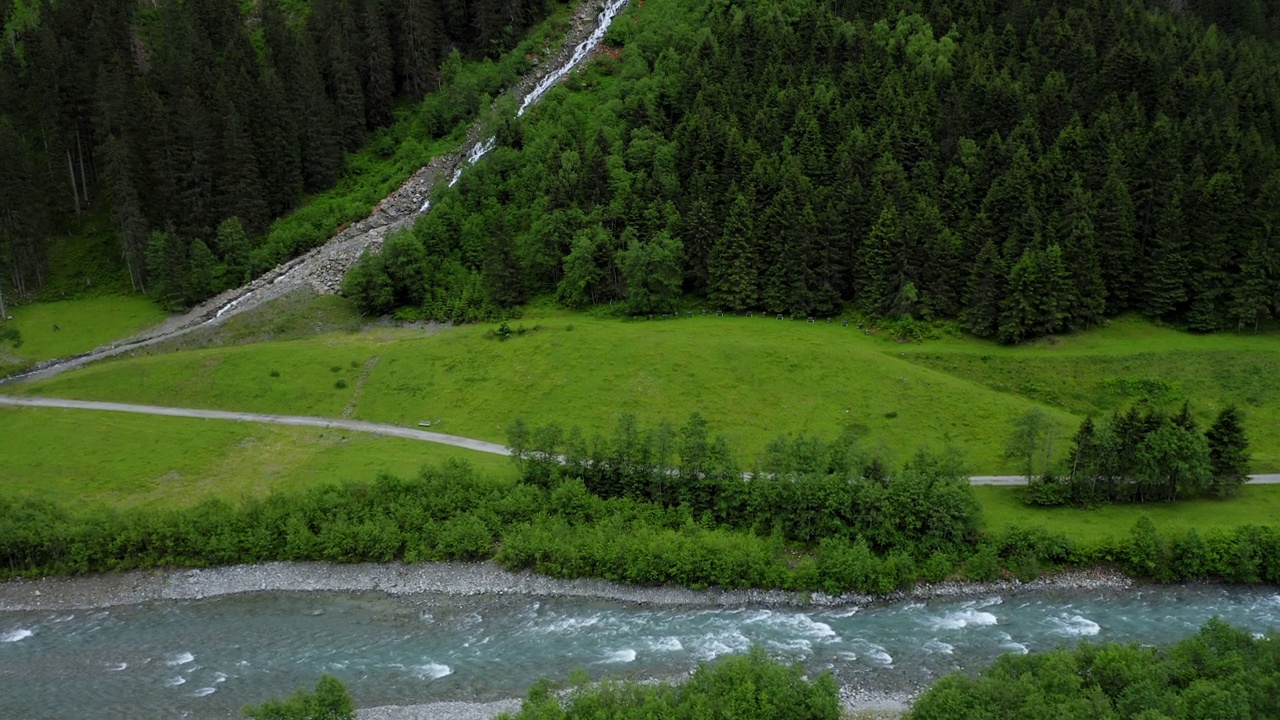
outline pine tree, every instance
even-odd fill
[[[966,329],[979,337],[993,337],[997,335],[1000,323],[1001,306],[1005,293],[1006,270],[999,252],[993,242],[988,241],[982,248],[974,262],[965,292],[963,317]]]
[[[366,50],[365,64],[367,69],[363,80],[366,121],[370,129],[390,124],[392,117],[392,104],[394,96],[394,56],[391,49],[387,24],[381,0],[366,0],[361,27]]]
[[[215,292],[216,259],[204,241],[198,238],[191,243],[188,251],[189,277],[185,287],[186,298],[189,303],[194,304],[206,298]]]
[[[885,206],[860,250],[857,272],[857,302],[860,309],[867,314],[885,316],[894,310],[899,294],[908,282],[901,273],[903,247],[897,210],[892,206]]]
[[[146,255],[148,238],[147,226],[130,170],[131,163],[126,146],[115,135],[110,135],[104,144],[103,149],[106,178],[112,202],[112,218],[120,238],[121,252],[129,272],[131,284],[135,291],[145,292]]]
[[[1233,404],[1223,409],[1205,434],[1209,449],[1212,480],[1210,487],[1211,491],[1218,495],[1233,494],[1248,478],[1248,440],[1244,432],[1241,414]]]
[[[303,192],[302,160],[296,119],[290,109],[288,92],[274,70],[268,67],[263,69],[261,81],[262,116],[259,122],[253,123],[255,155],[260,173],[263,198],[270,216],[280,215],[290,209]]]
[[[235,287],[248,281],[251,269],[250,256],[251,245],[245,229],[237,217],[229,217],[218,226],[215,241],[216,252],[221,259],[224,267],[224,286]]]
[[[1250,245],[1246,254],[1240,265],[1240,270],[1233,284],[1231,295],[1230,315],[1234,318],[1237,332],[1251,331],[1256,333],[1262,320],[1270,317],[1276,293],[1276,285],[1270,265],[1270,254],[1264,249],[1262,240],[1256,238]]]
[[[1155,264],[1148,272],[1144,273],[1140,299],[1142,311],[1153,318],[1166,318],[1172,316],[1187,300],[1186,286],[1189,264],[1186,230],[1182,207],[1183,198],[1181,177],[1174,181],[1169,195],[1157,215],[1154,250]]]
[[[739,192],[735,197],[724,225],[723,233],[712,251],[708,261],[708,275],[709,299],[714,306],[725,309],[741,311],[758,306],[760,291],[756,256],[754,251],[755,243],[752,205],[745,195]]]
[[[215,180],[216,203],[219,218],[238,217],[251,232],[259,232],[266,228],[268,213],[259,178],[259,170],[255,159],[251,141],[233,104],[228,103],[221,118],[222,130],[217,174]]]
[[[1102,188],[1097,198],[1097,211],[1095,227],[1101,252],[1101,270],[1107,293],[1106,308],[1109,314],[1119,313],[1129,308],[1132,302],[1131,293],[1136,281],[1135,270],[1139,259],[1134,208],[1125,180],[1115,160],[1109,170]]]

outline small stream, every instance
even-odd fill
[[[200,601],[168,601],[76,612],[0,612],[0,718],[137,717],[238,717],[242,705],[289,693],[330,672],[349,684],[359,707],[520,697],[538,677],[565,678],[572,669],[583,669],[591,676],[663,677],[681,674],[708,660],[761,644],[775,656],[805,663],[812,671],[831,670],[846,687],[906,692],[928,684],[947,672],[984,666],[1002,653],[1036,651],[1086,640],[1165,643],[1188,636],[1213,615],[1258,632],[1280,625],[1280,596],[1275,589],[1177,588],[1059,592],[815,609],[667,607],[509,595],[422,595],[393,597],[377,593],[253,593]]]

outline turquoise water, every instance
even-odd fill
[[[684,673],[700,662],[762,644],[776,656],[802,662],[814,670],[832,670],[846,686],[890,690],[913,690],[952,670],[978,668],[1002,653],[1040,650],[1085,639],[1163,643],[1186,637],[1213,615],[1258,632],[1280,626],[1280,594],[1276,590],[1199,587],[1001,596],[825,609],[659,607],[514,596],[439,596],[391,597],[376,593],[258,593],[201,601],[159,602],[89,612],[0,612],[0,718],[132,717],[238,717],[241,706],[311,686],[322,672],[347,681],[359,706],[518,697],[539,677],[564,678],[577,667],[594,677],[624,675],[640,678]]]

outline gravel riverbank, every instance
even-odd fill
[[[851,593],[839,596],[770,590],[692,590],[674,586],[640,587],[589,579],[561,580],[526,571],[512,572],[494,563],[340,564],[277,562],[203,569],[134,571],[81,576],[0,582],[0,610],[66,610],[109,607],[159,600],[188,600],[262,591],[378,591],[393,595],[440,593],[464,596],[480,594],[516,594],[534,596],[600,599],[657,606],[768,607],[843,606],[902,600],[978,596],[1075,589],[1124,590],[1132,586],[1132,580],[1118,573],[1102,570],[1075,571],[1048,576],[1029,583],[1007,580],[984,583],[955,582],[921,585],[911,590],[878,597]]]

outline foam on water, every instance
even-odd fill
[[[826,616],[833,619],[842,619],[850,617],[859,612],[860,608],[857,606],[852,606],[839,611],[827,613]]]
[[[609,653],[602,663],[626,663],[633,662],[637,656],[636,650],[629,648]]]
[[[597,614],[587,617],[568,617],[551,623],[541,628],[541,631],[550,634],[561,634],[595,626],[601,621],[601,614]]]
[[[34,632],[32,630],[24,628],[18,628],[6,632],[0,635],[0,642],[17,642],[27,638],[33,636]]]
[[[225,673],[220,672],[216,672],[214,681],[216,685],[225,682],[228,677]]]
[[[954,653],[954,646],[950,644],[940,641],[935,637],[924,644],[922,649],[926,652],[932,654],[945,654],[949,655]]]
[[[809,640],[802,638],[793,638],[788,640],[781,640],[769,641],[769,646],[776,649],[784,652],[799,653],[805,655],[809,655],[812,651],[812,645]]]
[[[425,680],[432,680],[437,679],[451,675],[454,671],[450,666],[437,663],[429,663],[413,667],[413,673],[418,677]]]
[[[677,652],[683,650],[683,645],[679,639],[672,636],[667,636],[650,640],[650,649],[659,652]]]
[[[893,664],[893,658],[883,646],[866,640],[859,638],[853,643],[863,657],[872,662],[884,666],[889,666]]]
[[[696,641],[694,653],[697,658],[703,660],[711,660],[722,655],[738,652],[742,652],[749,648],[751,642],[738,631],[735,630],[726,634],[717,633],[705,636]]]
[[[174,653],[169,659],[165,661],[167,666],[177,666],[189,663],[194,660],[193,654],[189,652]]]
[[[215,687],[202,687],[192,692],[191,695],[194,697],[202,697],[210,695],[217,691]]]
[[[926,619],[927,624],[936,629],[954,630],[973,626],[978,627],[994,625],[998,623],[997,617],[991,613],[970,608],[946,613],[940,616],[934,616]]]
[[[1077,614],[1066,618],[1065,614],[1052,619],[1055,626],[1053,633],[1070,637],[1092,636],[1099,635],[1100,627],[1096,622]]]
[[[164,684],[168,687],[175,687],[183,684],[188,680],[184,677],[180,676],[176,676],[166,680]]]
[[[117,672],[125,670],[128,666],[128,662],[120,662],[115,664],[108,667],[107,670],[113,672]]]
[[[762,619],[762,624],[772,627],[794,631],[809,637],[820,638],[836,637],[836,633],[831,626],[824,622],[816,621],[808,615],[800,613],[792,613],[790,614],[775,614]]]

